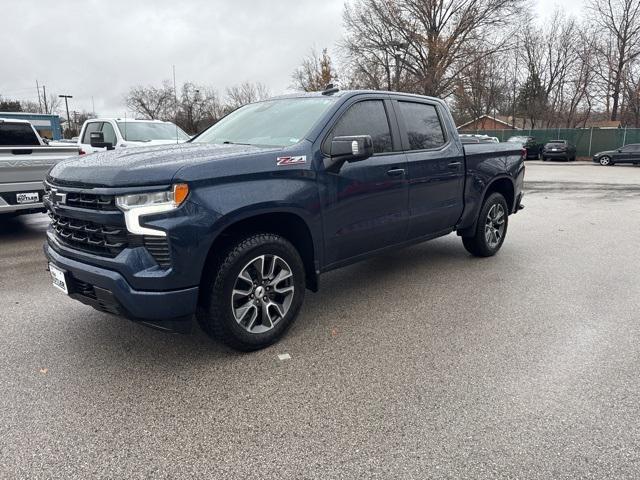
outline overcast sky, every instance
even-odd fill
[[[37,101],[35,80],[47,86],[47,92],[73,95],[69,109],[91,111],[92,95],[98,114],[120,116],[124,114],[123,96],[132,85],[158,83],[172,77],[172,65],[176,66],[177,83],[187,81],[214,86],[222,93],[226,87],[245,81],[258,81],[267,85],[274,94],[283,93],[291,85],[291,73],[311,48],[333,47],[341,37],[343,0],[126,0],[56,0],[2,0],[3,23],[0,32],[0,96]],[[580,14],[582,0],[535,0],[539,15],[549,15],[558,6],[569,13]]]

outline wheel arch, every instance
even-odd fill
[[[480,201],[477,207],[472,225],[457,231],[458,236],[466,236],[473,235],[477,227],[478,217],[486,200],[492,193],[496,192],[502,194],[506,201],[509,210],[509,214],[513,213],[515,206],[515,186],[513,178],[507,175],[500,175],[489,182],[485,188]]]
[[[220,253],[226,251],[238,238],[256,233],[272,233],[281,236],[291,242],[300,254],[305,268],[306,282],[307,288],[315,292],[319,287],[318,269],[319,253],[309,223],[299,213],[289,209],[267,210],[249,213],[236,212],[221,219],[224,226],[216,235],[209,248],[205,265],[215,262]],[[207,273],[204,267],[201,276],[201,284]]]

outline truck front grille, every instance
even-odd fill
[[[112,218],[114,214],[105,212],[119,211],[115,202],[115,195],[100,195],[70,191],[63,187],[47,183],[45,205],[51,218],[52,229],[58,242],[66,247],[104,257],[114,258],[127,248],[144,247],[160,267],[168,269],[171,265],[171,255],[168,237],[143,236],[131,234],[127,230],[122,217],[121,224],[113,226],[75,218],[64,215],[64,208],[58,207],[71,207],[75,209],[74,217],[78,217],[79,209],[91,211],[89,216],[95,220],[99,215],[96,211],[104,212]]]
[[[52,213],[49,214],[52,220],[52,227],[56,234],[56,236],[61,243],[73,248],[102,256],[115,257],[126,248],[129,246],[129,237],[124,227],[116,227],[101,225],[88,221],[75,219]]]

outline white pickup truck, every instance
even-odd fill
[[[88,154],[97,151],[134,147],[176,144],[185,142],[191,138],[184,131],[171,122],[156,120],[141,120],[114,118],[102,118],[86,120],[81,130],[78,143],[80,150],[80,154]]]
[[[44,142],[30,122],[23,120],[0,118],[0,216],[10,214],[14,215],[44,211],[43,199],[44,187],[43,181],[51,167],[58,162],[71,156],[77,156],[79,151],[78,147],[74,145],[66,146],[49,146]]]

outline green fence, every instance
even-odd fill
[[[493,130],[459,131],[461,133],[484,134],[498,138],[502,142],[513,136],[533,136],[540,143],[545,143],[551,140],[564,139],[577,146],[577,156],[589,157],[598,152],[606,150],[613,150],[625,145],[633,143],[640,143],[640,129],[632,128],[615,128],[560,129],[510,130]]]

